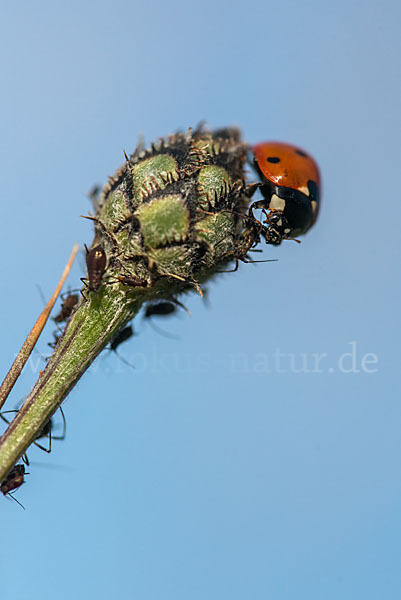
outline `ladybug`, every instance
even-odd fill
[[[296,146],[282,142],[263,142],[252,147],[254,166],[262,182],[251,186],[250,195],[258,188],[262,191],[263,199],[253,203],[249,211],[249,216],[253,218],[253,209],[260,208],[269,211],[263,233],[267,243],[278,245],[284,239],[293,238],[308,231],[316,220],[319,208],[320,184],[320,178],[319,169],[315,161],[308,153]]]

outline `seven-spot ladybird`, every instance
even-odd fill
[[[293,238],[298,235],[305,233],[314,223],[317,217],[319,206],[320,182],[319,168],[313,158],[303,150],[293,145],[281,142],[263,142],[252,147],[255,168],[260,176],[261,183],[257,185],[265,198],[252,204],[250,208],[250,216],[254,216],[252,210],[258,208],[266,209],[270,211],[266,218],[267,230],[264,234],[267,243],[280,244],[283,239]]]

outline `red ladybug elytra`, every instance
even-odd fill
[[[258,186],[264,196],[263,200],[253,203],[249,210],[251,215],[254,208],[262,208],[270,210],[267,220],[267,225],[266,243],[278,244],[284,239],[292,238],[306,232],[314,223],[317,217],[319,207],[320,185],[320,178],[319,169],[315,161],[308,153],[296,146],[281,142],[263,142],[252,147],[255,168],[260,176],[261,182]]]

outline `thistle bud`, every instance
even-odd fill
[[[118,282],[128,291],[133,288],[147,288],[149,298],[153,289],[167,288],[175,278],[174,288],[181,289],[190,286],[196,286],[215,272],[217,266],[238,254],[243,220],[241,216],[248,204],[245,196],[244,169],[247,147],[241,142],[239,131],[233,127],[212,132],[203,129],[189,130],[187,134],[178,133],[151,145],[148,149],[138,148],[125,163],[110,179],[95,202],[95,238],[91,248],[102,247],[107,257],[107,274],[109,282]]]

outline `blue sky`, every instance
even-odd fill
[[[238,273],[224,275],[210,285],[207,303],[195,295],[184,300],[194,315],[181,314],[156,323],[179,340],[162,336],[140,317],[134,324],[137,335],[119,349],[137,368],[133,370],[106,351],[66,400],[67,439],[54,445],[50,456],[33,449],[27,482],[17,493],[26,511],[4,498],[1,504],[0,581],[4,600],[84,598],[199,599],[369,599],[399,597],[401,580],[401,525],[399,336],[400,110],[400,5],[396,2],[256,2],[251,4],[219,2],[41,2],[3,5],[0,27],[1,107],[1,320],[0,369],[5,372],[43,305],[37,285],[47,298],[56,284],[74,241],[91,243],[91,224],[78,217],[90,208],[86,194],[95,183],[102,183],[123,161],[123,150],[133,151],[140,133],[149,141],[205,119],[214,127],[237,124],[250,144],[277,138],[304,146],[319,160],[323,179],[323,203],[319,221],[299,245],[289,242],[264,250],[264,257],[280,259],[274,263],[241,266]],[[41,357],[36,354],[10,397],[11,408],[31,389]],[[69,284],[75,288],[84,269],[83,253],[74,268]],[[37,348],[46,355],[53,327],[49,324]],[[315,355],[326,355],[315,369]]]

